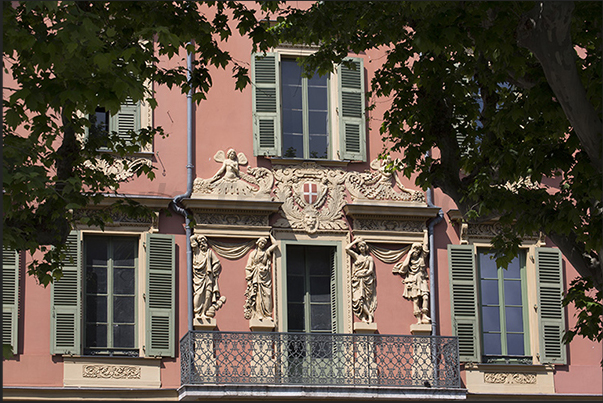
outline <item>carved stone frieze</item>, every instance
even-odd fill
[[[369,164],[373,171],[359,172],[349,172],[346,177],[345,181],[346,187],[350,193],[353,201],[363,200],[384,201],[397,201],[425,203],[425,197],[424,192],[406,189],[402,184],[396,174],[388,171],[388,165],[392,164],[391,158],[389,157],[383,160],[375,159]],[[397,184],[398,190],[393,189]]]
[[[100,171],[101,171],[106,175],[114,175],[119,182],[125,182],[134,176],[134,173],[138,168],[142,164],[150,166],[153,164],[150,157],[143,157],[127,156],[122,158],[115,158],[113,163],[111,164],[104,160],[99,158],[95,161],[87,161],[83,164],[88,168],[95,168]]]
[[[152,218],[142,217],[131,217],[123,212],[112,210],[110,216],[113,222],[106,222],[105,227],[119,227],[124,226],[149,228],[147,227],[158,228],[158,213],[154,214]],[[94,213],[94,209],[82,209],[74,211],[74,218],[79,221],[86,217],[88,217]]]
[[[220,149],[214,156],[214,160],[222,165],[213,177],[207,179],[197,178],[194,180],[193,187],[192,198],[217,197],[244,198],[263,199],[268,200],[271,198],[270,194],[274,181],[273,173],[268,169],[261,167],[248,168],[246,173],[239,168],[248,163],[246,156],[241,151],[237,154],[234,149],[229,149],[226,154]]]
[[[82,376],[85,378],[99,378],[122,379],[141,379],[141,367],[139,366],[111,365],[91,364],[82,366]]]
[[[358,218],[353,221],[353,229],[356,230],[382,231],[403,232],[414,232],[421,233],[426,226],[424,221],[413,221],[389,219],[378,219]]]
[[[505,384],[537,384],[537,379],[536,374],[522,373],[500,372],[496,372],[492,373],[484,373],[484,383]]]
[[[264,215],[246,214],[243,213],[239,214],[225,214],[200,212],[193,215],[197,224],[218,225],[254,226],[267,226],[269,223],[268,216]]]
[[[343,213],[342,209],[345,203],[344,196],[345,188],[344,184],[346,172],[337,168],[325,168],[313,162],[305,162],[299,166],[276,166],[274,173],[276,184],[275,194],[277,199],[282,202],[281,211],[282,218],[278,219],[274,224],[275,227],[302,229],[311,234],[321,230],[333,230],[346,229],[347,225],[343,218]]]

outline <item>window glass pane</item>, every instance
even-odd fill
[[[302,247],[294,245],[288,245],[287,248],[287,273],[290,274],[305,275],[305,262],[304,253],[305,249]]]
[[[295,135],[287,134],[283,133],[283,157],[292,158],[303,158],[303,135]]]
[[[114,293],[119,294],[135,294],[135,270],[132,268],[122,268],[120,269],[114,269],[114,280],[113,278],[114,286]]]
[[[86,292],[91,294],[102,293],[107,293],[107,269],[104,267],[90,267],[86,269]]]
[[[301,85],[301,75],[302,71],[301,66],[298,65],[296,60],[283,58],[281,61],[281,79],[283,86],[288,85]]]
[[[487,306],[482,308],[483,318],[482,317],[483,324],[483,328],[484,332],[493,331],[500,331],[500,314],[499,307],[495,306],[494,307],[490,306]]]
[[[135,329],[134,325],[117,324],[113,326],[113,343],[115,348],[134,348],[135,346],[134,342],[135,338]]]
[[[88,295],[86,298],[86,322],[107,322],[107,297],[105,296]]]
[[[328,247],[313,247],[310,251],[307,256],[310,273],[312,275],[323,275],[330,276],[331,270],[331,249]]]
[[[137,245],[137,241],[132,239],[128,240],[117,240],[113,242],[114,249],[113,258],[113,262],[114,266],[126,267],[134,267],[136,254]]]
[[[298,110],[292,110],[283,108],[283,133],[287,135],[303,135],[303,116],[302,111]]]
[[[326,136],[327,132],[327,123],[328,113],[325,111],[309,111],[309,135],[319,135]]]
[[[498,278],[498,270],[495,259],[490,259],[493,255],[488,253],[480,252],[479,257],[479,265],[481,278]]]
[[[86,240],[86,265],[89,266],[93,265],[98,266],[107,266],[107,262],[108,258],[107,253],[107,240],[103,238],[91,238]]]
[[[283,84],[282,98],[283,110],[289,110],[302,111],[302,90],[301,81],[294,84],[289,85]]]
[[[523,334],[507,334],[507,355],[525,355],[524,348],[524,338]]]
[[[508,280],[504,281],[505,303],[507,305],[522,305],[522,295],[521,282],[514,280]]]
[[[330,302],[330,278],[322,276],[318,277],[314,276],[310,278],[310,296],[311,302]]]
[[[483,335],[484,345],[484,355],[501,355],[502,353],[501,339],[501,335],[497,333],[487,333]]]
[[[134,297],[130,296],[115,296],[113,299],[113,321],[116,323],[133,323],[135,315]]]
[[[304,277],[302,276],[298,276],[288,275],[287,282],[287,297],[289,301],[296,302],[303,302],[305,294]]]
[[[521,307],[511,307],[507,306],[505,309],[506,323],[506,327],[508,332],[523,332],[523,313]]]
[[[311,82],[309,82],[308,91],[308,106],[310,111],[327,111],[328,107],[327,108],[328,99],[326,82],[326,78],[323,85],[319,87],[313,86]]]
[[[86,324],[86,347],[107,347],[107,324]]]
[[[310,148],[310,153],[309,158],[328,158],[328,135],[310,135],[309,140],[310,138],[309,150]]]
[[[499,299],[498,280],[481,280],[481,296],[482,304],[487,305],[499,305]]]
[[[331,330],[331,309],[330,304],[311,304],[311,330]]]
[[[304,331],[305,327],[304,305],[300,304],[288,303],[288,331],[294,332],[297,331]]]
[[[519,279],[521,278],[520,273],[520,261],[518,256],[516,256],[509,264],[507,268],[503,270],[505,280],[506,279]]]

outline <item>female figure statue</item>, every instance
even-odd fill
[[[358,318],[367,323],[372,323],[374,320],[374,313],[377,307],[376,294],[376,286],[375,267],[373,257],[369,255],[367,243],[359,236],[353,242],[346,246],[346,251],[351,257],[353,261],[352,268],[352,307],[353,311]],[[353,250],[357,245],[358,253]]]
[[[427,261],[429,252],[428,247],[427,230],[424,230],[424,241],[413,243],[409,252],[402,262],[395,265],[393,269],[393,274],[400,274],[403,278],[404,288],[403,297],[413,301],[413,314],[418,319],[418,323],[428,324],[432,322],[428,314],[429,310],[428,305],[429,301],[428,274]]]
[[[278,246],[274,237],[270,234],[270,246],[268,246],[268,239],[265,237],[260,237],[256,243],[256,249],[250,253],[245,271],[246,273],[247,288],[245,292],[246,300],[244,307],[244,317],[247,319],[272,319],[272,277],[271,270],[273,253]]]
[[[221,264],[214,252],[208,246],[207,240],[205,236],[194,234],[190,239],[193,252],[193,275],[194,297],[193,301],[195,318],[199,320],[215,317],[215,311],[222,306],[226,298],[220,294],[217,280],[221,271]]]

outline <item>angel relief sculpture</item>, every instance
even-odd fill
[[[202,195],[243,196],[249,196],[265,198],[270,198],[270,192],[274,179],[272,172],[265,168],[260,167],[248,168],[246,173],[239,168],[248,163],[247,158],[243,152],[236,153],[235,149],[230,148],[225,154],[223,150],[219,150],[214,156],[215,161],[222,164],[216,173],[209,179],[196,178],[193,184],[193,192],[192,197],[202,197]]]
[[[346,178],[346,186],[355,201],[364,199],[373,200],[425,202],[425,196],[422,192],[408,189],[405,188],[396,174],[392,169],[394,164],[398,163],[398,161],[393,161],[389,155],[384,159],[375,159],[369,164],[373,171],[359,172],[350,172]],[[393,189],[397,185],[399,192]]]

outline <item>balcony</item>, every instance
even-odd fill
[[[466,390],[461,387],[457,337],[413,336],[363,334],[322,334],[255,332],[190,331],[180,340],[181,368],[181,387],[179,391],[181,400],[195,400],[202,398],[252,397],[261,399],[272,398],[338,398],[346,400],[374,398],[379,399],[464,399]]]

